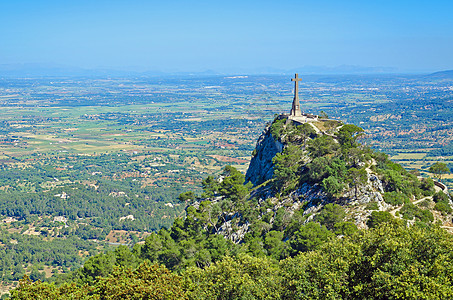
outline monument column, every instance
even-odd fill
[[[290,79],[295,82],[295,93],[292,105],[292,107],[290,115],[293,116],[301,116],[302,114],[301,112],[299,99],[298,92],[298,82],[302,80],[302,79],[299,78],[297,73],[295,74],[295,78]]]

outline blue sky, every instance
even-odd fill
[[[205,1],[175,0],[171,1],[103,0],[52,1],[48,0],[0,0],[0,64],[31,63],[53,63],[87,68],[110,67],[109,68],[172,71],[235,70],[252,70],[265,67],[288,69],[304,66],[332,66],[347,65],[393,67],[401,71],[431,71],[453,69],[453,1],[321,1],[246,1],[219,1],[215,0]]]

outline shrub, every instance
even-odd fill
[[[423,222],[431,222],[435,219],[434,218],[432,214],[429,210],[423,210],[411,203],[406,203],[403,207],[400,212],[401,212],[403,218],[409,220],[416,218]]]
[[[377,210],[379,209],[378,204],[377,202],[373,201],[374,202],[369,202],[366,206],[365,208],[368,210]]]
[[[282,119],[283,120],[274,120],[274,121],[271,126],[270,131],[275,140],[279,140],[284,130],[284,125],[286,120]]]
[[[407,196],[401,193],[399,193],[395,191],[391,192],[385,192],[383,196],[385,202],[394,206],[403,204],[409,200]]]
[[[304,252],[313,250],[327,241],[329,237],[333,235],[326,227],[314,222],[310,222],[300,227],[299,231],[295,232],[294,236],[290,241],[290,245],[292,249],[294,255],[300,252]]]
[[[440,191],[435,194],[434,194],[433,198],[434,202],[438,203],[439,202],[448,202],[449,200],[448,195],[443,192]]]
[[[334,229],[335,234],[339,235],[343,235],[348,236],[352,235],[357,232],[358,232],[358,228],[357,227],[354,223],[350,222],[340,222],[335,224]]]
[[[334,176],[328,176],[330,177],[324,179],[322,182],[322,186],[325,191],[331,196],[336,196],[342,192],[344,188],[344,184],[338,181],[336,177]]]
[[[381,224],[384,223],[388,223],[393,221],[394,219],[392,215],[389,212],[385,211],[373,211],[370,216],[368,222],[367,220],[367,225],[371,228],[377,227]]]
[[[419,185],[422,190],[426,192],[426,191],[430,192],[430,191],[434,190],[434,181],[430,178],[424,178],[420,181],[420,185]],[[429,195],[429,194],[430,193],[426,194]]]
[[[321,225],[325,225],[329,230],[333,229],[336,223],[342,222],[345,216],[345,211],[343,207],[337,204],[334,204],[330,203],[326,205],[325,205],[321,211],[316,217],[316,221],[318,221]]]
[[[450,214],[452,211],[452,209],[449,203],[447,202],[443,202],[437,202],[434,207],[435,210],[440,211],[443,215]]]

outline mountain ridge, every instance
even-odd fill
[[[427,76],[427,77],[434,78],[443,79],[441,78],[449,79],[453,79],[453,70],[444,70],[446,71],[441,71],[432,73],[428,75]]]

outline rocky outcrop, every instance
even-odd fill
[[[260,212],[254,221],[260,220],[265,215],[270,213],[274,215],[268,222],[272,226],[277,211],[282,208],[284,209],[286,218],[291,218],[295,212],[305,206],[304,215],[309,215],[318,212],[329,200],[327,195],[318,184],[312,185],[305,182],[301,187],[295,190],[285,197],[275,197],[272,191],[269,187],[263,186],[259,188],[252,195],[257,198],[256,207],[253,209]],[[225,213],[218,219],[223,220],[218,227],[213,229],[213,233],[222,235],[227,239],[237,244],[243,242],[244,237],[250,229],[250,223],[244,219],[240,212],[230,213]],[[307,222],[313,218],[311,215],[307,220]],[[266,207],[266,209],[261,208]]]
[[[225,212],[219,217],[219,221],[213,229],[212,233],[221,235],[234,243],[242,243],[247,233],[256,229],[254,225],[259,224],[259,230],[267,231],[281,224],[282,220],[291,220],[296,212],[304,215],[303,224],[315,220],[326,204],[333,203],[342,206],[346,215],[343,221],[352,222],[359,228],[368,228],[368,220],[373,211],[387,211],[394,212],[400,209],[405,205],[394,206],[384,200],[385,191],[382,177],[375,167],[377,164],[375,159],[362,160],[353,166],[366,171],[366,177],[361,175],[360,182],[352,182],[346,174],[341,178],[344,188],[341,194],[329,195],[323,188],[322,180],[315,181],[310,178],[309,171],[311,159],[307,155],[308,151],[304,149],[304,153],[289,159],[298,159],[302,171],[301,179],[294,190],[279,190],[274,181],[265,182],[273,178],[274,172],[273,158],[279,153],[281,153],[286,145],[302,145],[293,127],[289,126],[289,132],[279,132],[282,138],[274,138],[271,132],[271,125],[268,124],[258,139],[250,164],[245,177],[246,182],[251,182],[255,187],[248,196],[251,206],[247,208],[255,212],[251,220],[250,211],[242,210],[238,207],[231,211]],[[318,136],[326,133],[318,131]],[[413,203],[418,203],[413,195]],[[414,223],[416,219],[407,221]],[[294,134],[288,140],[290,133]],[[300,155],[306,155],[303,159]],[[222,198],[214,200],[222,201]]]
[[[259,138],[257,142],[255,150],[248,169],[246,175],[246,182],[252,182],[255,186],[260,184],[272,178],[273,174],[273,167],[272,158],[278,153],[282,152],[283,148],[283,144],[277,140],[273,137],[270,131],[270,125],[268,125],[263,132]]]
[[[218,234],[222,235],[227,239],[231,241],[236,244],[240,243],[244,240],[245,235],[249,230],[249,226],[250,226],[249,222],[245,222],[243,223],[242,224],[240,216],[236,216],[236,217],[229,220],[223,223],[215,233]]]

